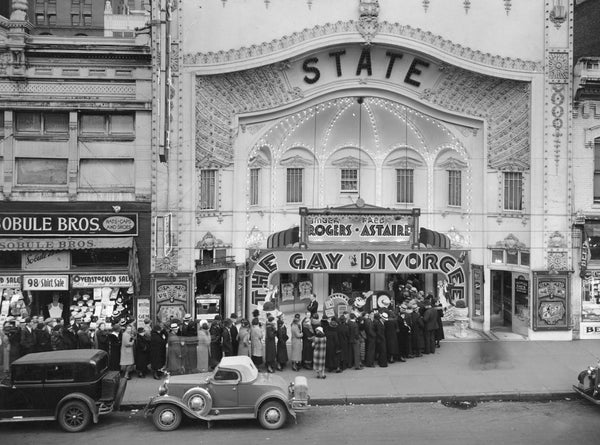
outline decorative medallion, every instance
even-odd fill
[[[557,251],[553,252],[548,252],[548,256],[547,260],[548,270],[551,271],[563,271],[568,270],[568,256],[566,251]]]
[[[156,261],[155,268],[156,272],[167,273],[170,275],[175,275],[178,268],[177,254],[176,249],[171,249],[170,253],[166,256],[161,258],[157,258]]]
[[[565,100],[563,92],[565,86],[562,84],[552,84],[552,90],[551,101],[553,105],[551,110],[553,118],[552,123],[554,130],[552,134],[554,138],[554,147],[555,163],[558,168],[561,155],[561,142],[563,134],[562,132],[564,111],[563,104]]]
[[[380,7],[379,6],[378,0],[360,0],[359,9],[359,20],[356,26],[358,31],[364,39],[366,44],[370,45],[372,40],[379,30],[380,26],[378,20]]]
[[[552,51],[554,52],[549,52],[547,60],[547,69],[548,81],[552,83],[567,83],[569,80],[569,54],[565,51]]]
[[[555,231],[550,235],[548,243],[548,247],[551,248],[566,248],[567,244],[564,236],[561,232],[557,231]]]

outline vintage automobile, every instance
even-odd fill
[[[62,429],[68,432],[80,432],[87,428],[91,422],[97,423],[100,416],[118,410],[126,388],[127,380],[121,377],[119,371],[108,371],[108,356],[105,351],[92,349],[82,349],[45,352],[28,354],[16,360],[10,365],[10,376],[0,382],[0,422],[18,422],[48,420],[57,420]]]
[[[167,376],[159,388],[158,394],[150,399],[145,410],[146,416],[152,418],[153,423],[158,430],[165,431],[175,430],[181,424],[183,414],[190,418],[204,420],[210,422],[217,420],[246,419],[257,418],[261,426],[267,429],[278,429],[284,425],[289,416],[296,417],[296,412],[307,410],[309,400],[307,380],[304,376],[296,376],[293,382],[289,384],[280,376],[274,374],[260,373],[248,356],[233,356],[223,358],[213,372],[172,376]]]
[[[578,384],[573,386],[574,390],[579,394],[591,402],[597,405],[600,405],[600,361],[597,364],[588,366],[589,367],[578,374]]]

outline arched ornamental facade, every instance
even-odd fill
[[[155,200],[156,215],[171,214],[170,250],[156,258],[154,311],[164,317],[192,311],[199,317],[205,316],[208,299],[215,299],[222,316],[234,312],[248,317],[254,309],[303,314],[310,294],[314,293],[327,316],[351,308],[357,297],[389,295],[393,304],[401,302],[397,286],[409,282],[426,293],[442,294],[451,302],[464,298],[469,309],[469,323],[474,330],[499,330],[531,338],[564,338],[571,335],[567,219],[544,217],[544,177],[563,162],[560,137],[554,150],[548,151],[543,132],[548,121],[543,101],[564,98],[565,87],[549,82],[565,75],[563,67],[543,73],[551,54],[541,49],[530,60],[506,56],[503,47],[491,54],[473,50],[418,27],[382,20],[378,13],[367,14],[360,8],[356,19],[320,24],[269,43],[225,51],[196,52],[183,36],[173,67],[175,91],[172,141],[176,141],[166,165],[158,168],[157,183],[167,187]],[[548,231],[555,227],[563,242],[550,245]],[[547,11],[541,9],[533,25],[541,31]],[[186,21],[184,4],[177,7],[179,30]]]

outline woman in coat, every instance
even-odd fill
[[[338,336],[340,348],[340,362],[339,366],[341,370],[351,367],[350,360],[351,355],[350,340],[350,329],[348,325],[346,320],[346,316],[342,314],[339,319],[338,328]]]
[[[179,328],[179,322],[176,320],[172,320],[169,326],[170,327],[167,339],[167,369],[170,373],[177,374],[181,374],[185,371],[183,359],[183,347],[181,338],[178,336]]]
[[[252,318],[252,323],[250,332],[251,352],[251,358],[253,362],[257,368],[263,363],[264,347],[263,349],[263,331],[258,318]]]
[[[326,338],[326,359],[325,366],[327,371],[331,372],[335,371],[337,373],[341,372],[340,364],[339,360],[341,351],[338,334],[338,323],[335,317],[330,320],[329,321],[327,326],[325,326],[324,330]]]
[[[290,327],[291,339],[291,355],[290,359],[292,363],[292,369],[295,371],[299,371],[300,365],[301,367],[303,348],[302,350],[303,342],[303,338],[302,329],[300,325],[300,314],[295,314],[295,315]]]
[[[277,320],[277,348],[276,346],[277,354],[277,369],[282,370],[286,365],[288,361],[287,341],[289,337],[287,333],[287,328],[284,323],[283,314]]]
[[[167,336],[161,325],[157,323],[157,324],[153,326],[150,336],[150,365],[153,372],[153,376],[156,380],[161,378],[161,370],[164,366],[166,362],[166,356]]]
[[[211,339],[209,331],[209,326],[207,320],[202,320],[198,326],[198,330],[197,334],[198,338],[197,353],[197,362],[196,369],[200,372],[205,372],[209,371],[210,355],[210,345]]]
[[[265,332],[265,360],[267,368],[267,372],[272,373],[277,365],[277,351],[276,346],[277,328],[275,322],[274,316],[269,316],[266,323]]]
[[[315,335],[312,340],[313,360],[313,368],[317,374],[317,378],[325,379],[326,345],[327,341],[322,327],[315,327]]]
[[[115,371],[121,371],[120,361],[121,349],[121,345],[122,335],[120,327],[118,324],[114,324],[112,329],[108,335],[108,347],[109,365],[109,369]]]
[[[127,324],[122,335],[121,347],[120,356],[120,366],[123,373],[126,379],[131,379],[131,375],[134,369],[135,362],[134,361],[134,355],[133,350],[135,338],[131,324]]]
[[[313,353],[312,342],[314,335],[314,329],[311,320],[310,314],[307,315],[302,322],[302,366],[306,369],[313,369]]]
[[[247,319],[242,319],[240,327],[238,331],[237,338],[237,342],[238,346],[237,351],[237,355],[242,356],[250,356],[251,354],[250,326],[250,325]]]

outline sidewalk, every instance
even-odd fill
[[[298,372],[286,370],[277,373],[291,382],[296,375],[305,375],[308,379],[312,405],[407,402],[458,399],[495,400],[541,400],[572,397],[577,397],[571,386],[576,383],[579,372],[600,359],[600,343],[594,340],[577,340],[566,342],[517,340],[487,341],[472,333],[465,339],[447,338],[434,354],[408,360],[404,363],[394,363],[385,368],[366,368],[360,371],[351,369],[338,374],[328,374],[325,380],[317,379],[312,371],[305,370]],[[148,377],[142,379],[134,377],[129,381],[122,405],[122,410],[143,408],[150,396],[155,395],[161,382]],[[490,357],[490,362],[484,359]]]

